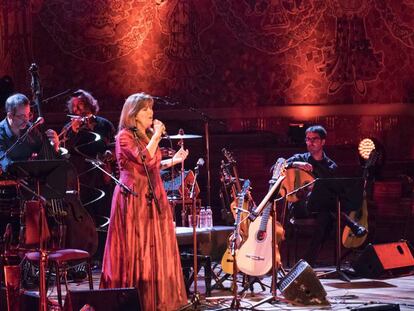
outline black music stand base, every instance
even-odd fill
[[[259,306],[264,304],[267,303],[272,304],[270,305],[276,304],[282,302],[286,302],[281,300],[283,299],[280,299],[276,297],[271,296],[263,299],[257,303],[253,305],[251,309],[254,310]]]
[[[319,280],[320,279],[339,279],[345,282],[351,282],[351,280],[343,270],[336,268],[337,269],[318,275]]]

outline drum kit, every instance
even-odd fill
[[[163,179],[165,189],[167,192],[167,196],[171,206],[175,207],[177,204],[182,203],[181,216],[181,224],[183,227],[186,223],[187,216],[187,212],[186,203],[191,204],[190,192],[191,184],[193,184],[194,179],[194,175],[192,171],[185,171],[184,166],[184,160],[181,163],[181,170],[179,176],[175,176],[173,167],[170,174],[164,174],[165,177],[161,179]],[[189,134],[184,134],[183,129],[180,129],[177,135],[173,135],[165,137],[165,139],[178,140],[178,146],[184,149],[184,140],[191,139],[198,139],[203,137],[201,135]],[[198,184],[194,184],[195,196],[197,196],[199,192]],[[173,155],[174,151],[168,148],[170,152],[169,156]],[[178,190],[179,186],[181,186],[181,190]],[[175,212],[173,209],[173,213]]]

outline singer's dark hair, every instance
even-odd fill
[[[119,124],[119,132],[123,129],[131,129],[135,128],[136,124],[135,118],[137,113],[142,109],[148,107],[153,107],[154,100],[150,95],[143,93],[136,93],[129,96],[126,100],[123,106],[121,113]],[[147,132],[146,135],[151,137],[151,133]]]
[[[98,102],[92,95],[92,94],[84,90],[80,89],[78,89],[78,90],[73,93],[72,93],[71,97],[67,103],[67,106],[69,113],[73,113],[73,104],[75,99],[79,100],[80,101],[90,110],[93,115],[97,114],[99,110],[99,106]]]
[[[30,105],[30,101],[25,95],[20,93],[16,93],[7,98],[5,104],[5,109],[6,113],[10,113],[9,112],[13,114],[15,113],[18,107]]]

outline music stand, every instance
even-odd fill
[[[18,184],[38,199],[40,203],[39,232],[40,241],[39,250],[40,254],[39,267],[39,310],[43,311],[47,310],[46,280],[45,273],[47,262],[47,258],[45,229],[47,225],[44,207],[47,199],[60,199],[64,197],[66,193],[66,174],[69,164],[66,160],[35,160],[31,161],[18,161],[12,162],[8,168],[9,173],[18,179],[29,178],[34,180],[37,189],[34,191],[18,180]]]
[[[13,161],[8,168],[8,172],[17,179],[24,179],[28,178],[34,180],[39,187],[36,191],[35,194],[44,198],[45,199],[60,199],[64,197],[66,193],[67,183],[66,175],[70,165],[66,160],[33,160],[29,161]]]
[[[350,282],[350,278],[341,269],[341,211],[350,211],[359,209],[362,205],[363,199],[364,179],[360,177],[355,178],[318,178],[308,200],[308,206],[312,207],[313,204],[320,204],[320,200],[336,200],[336,215],[337,219],[336,238],[336,266],[335,270],[320,275],[320,277],[326,278],[329,276],[333,278],[338,278],[344,281]]]

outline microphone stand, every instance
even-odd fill
[[[55,99],[66,95],[72,92],[74,90],[72,89],[68,89],[55,95],[48,98],[42,100],[42,104],[46,104],[50,101]]]
[[[148,185],[148,192],[146,195],[146,200],[149,214],[150,224],[149,222],[150,240],[150,250],[151,258],[155,259],[155,239],[154,212],[152,206],[152,202],[153,200],[159,216],[161,212],[158,199],[155,195],[154,188],[151,180],[149,171],[146,162],[146,156],[140,152],[139,155],[142,162],[147,179]],[[152,266],[151,279],[150,284],[151,282],[151,296],[153,303],[153,310],[156,311],[156,306],[157,298],[156,300],[155,280],[155,276],[156,272],[154,266]]]
[[[42,124],[40,123],[32,123],[27,129],[24,134],[21,135],[0,157],[0,161],[4,159],[7,155],[13,151],[15,147],[23,142],[29,134],[36,126]]]
[[[108,176],[118,185],[124,190],[128,193],[136,197],[138,197],[138,194],[131,189],[123,183],[118,179],[101,167],[102,163],[101,161],[87,158],[85,161],[92,164],[93,166],[101,171]]]

